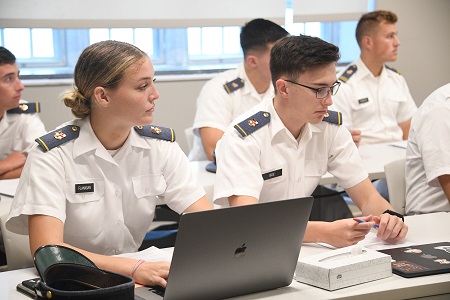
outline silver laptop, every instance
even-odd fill
[[[199,212],[183,214],[180,221],[166,289],[163,297],[158,291],[148,287],[140,287],[135,290],[135,295],[144,299],[163,299],[168,300],[185,299],[221,299],[283,287],[289,285],[292,281],[300,250],[313,202],[313,197],[301,198]]]

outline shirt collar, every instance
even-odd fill
[[[258,93],[255,88],[250,81],[245,71],[244,64],[242,63],[237,67],[238,73],[238,77],[244,80],[243,94],[252,94],[252,96],[259,99],[263,99],[268,95],[272,97],[273,97],[274,93],[274,88],[271,82],[266,92],[260,95]]]
[[[269,124],[269,129],[271,133],[271,140],[273,140],[275,136],[281,132],[283,132],[287,135],[292,136],[284,125],[282,121],[276,111],[273,104],[273,99],[265,101],[265,107],[266,111],[270,113],[271,117],[270,126]],[[309,141],[314,133],[320,133],[321,129],[317,125],[306,123],[304,128],[303,128],[301,140],[305,141]]]
[[[364,78],[365,76],[369,76],[374,79],[376,79],[359,56],[359,58],[355,63],[357,66],[357,71],[355,75],[355,77],[360,78]],[[385,65],[383,65],[382,70],[379,77],[377,77],[381,80],[383,80],[391,76],[390,72],[387,70]]]
[[[80,127],[80,133],[79,137],[75,140],[73,154],[74,158],[90,151],[95,151],[96,155],[105,159],[109,161],[112,158],[108,152],[98,139],[92,129],[89,117],[75,121],[71,123]],[[146,139],[140,136],[134,129],[130,129],[130,133],[127,139],[124,144],[121,148],[120,152],[124,151],[127,153],[133,147],[145,149],[149,149],[151,148],[149,144]]]

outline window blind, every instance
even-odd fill
[[[96,28],[119,28],[123,27],[170,28],[202,26],[242,26],[248,21],[255,18],[266,18],[283,26],[285,15],[285,0],[228,0],[222,1],[204,0],[95,0],[1,0],[0,5],[0,28]]]
[[[292,0],[293,20],[294,23],[307,22],[329,22],[353,20],[358,20],[361,15],[369,11],[372,1],[368,0],[342,0],[338,1],[334,0]]]

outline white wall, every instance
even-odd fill
[[[398,27],[401,44],[398,61],[391,65],[400,70],[407,80],[412,95],[418,105],[436,88],[450,81],[450,36],[448,32],[450,28],[450,0],[377,0],[377,9],[388,9],[394,11],[399,17]],[[171,127],[175,129],[180,146],[186,151],[187,147],[183,129],[191,126],[195,112],[195,105],[197,96],[206,79],[198,79],[178,81],[160,81],[159,75],[157,84],[161,97],[156,103],[155,124]],[[58,125],[73,118],[68,109],[60,101],[59,93],[71,87],[67,84],[62,86],[31,86],[25,82],[26,88],[23,94],[23,98],[32,101],[40,101],[43,105],[41,116],[49,131]],[[354,31],[348,34],[354,35]]]
[[[398,60],[391,65],[398,69],[406,79],[412,95],[417,104],[421,104],[428,95],[437,88],[445,84],[450,82],[450,0],[377,0],[377,9],[386,9],[394,11],[398,16],[399,20],[397,26],[399,33],[400,44]]]

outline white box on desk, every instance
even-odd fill
[[[377,251],[364,248],[357,246],[351,246],[299,259],[294,276],[294,279],[300,282],[316,286],[330,291],[375,280],[392,276],[391,256]]]

